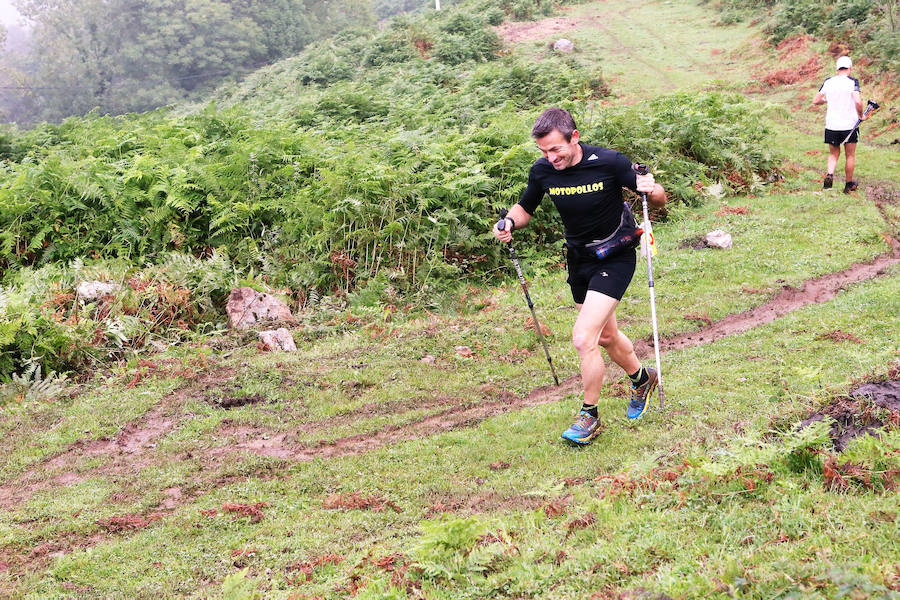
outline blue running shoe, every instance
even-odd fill
[[[656,388],[658,381],[657,370],[647,367],[648,379],[642,386],[634,386],[632,383],[632,390],[631,399],[627,408],[626,414],[629,419],[636,419],[641,417],[649,407],[650,403],[650,398],[654,389]]]
[[[577,444],[585,445],[590,443],[593,438],[600,433],[601,430],[599,418],[594,417],[585,411],[581,411],[572,426],[567,429],[562,435],[562,438]]]

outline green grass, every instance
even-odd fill
[[[230,459],[221,469],[239,480],[207,491],[143,531],[108,538],[93,548],[56,559],[48,574],[34,573],[20,584],[39,596],[64,593],[63,583],[89,588],[91,597],[138,597],[188,594],[233,572],[232,549],[255,547],[259,552],[244,560],[272,597],[287,597],[292,590],[335,597],[335,587],[346,584],[348,569],[372,551],[376,559],[398,551],[410,558],[410,549],[422,542],[422,519],[436,502],[464,501],[457,518],[470,518],[514,547],[485,579],[464,567],[452,587],[440,580],[426,582],[427,597],[515,595],[586,597],[608,585],[621,589],[651,588],[675,597],[716,596],[717,581],[754,590],[750,597],[769,597],[797,580],[829,586],[833,577],[884,585],[897,549],[894,523],[877,520],[896,513],[895,496],[873,493],[837,493],[826,490],[820,474],[793,473],[771,460],[774,479],[751,494],[730,488],[729,477],[710,478],[702,469],[761,445],[780,445],[769,434],[778,423],[793,423],[864,373],[880,373],[898,352],[881,320],[887,310],[897,315],[900,279],[892,277],[858,286],[827,304],[805,308],[767,326],[705,346],[665,355],[669,408],[632,425],[625,422],[622,400],[606,400],[600,408],[608,429],[595,446],[574,450],[557,440],[572,414],[572,402],[556,403],[496,416],[474,427],[392,446],[363,455],[294,465],[252,457]],[[102,495],[105,487],[90,480],[61,496],[35,498],[22,510],[4,519],[4,529],[25,528],[34,519],[81,511],[68,525],[72,534],[90,535],[95,519],[140,510],[140,503],[112,507],[79,499],[86,490]],[[665,487],[610,499],[603,496],[609,482],[593,478],[629,471],[636,478],[658,464],[674,467],[684,460],[695,467],[679,478],[679,489]],[[403,512],[336,511],[323,508],[327,497],[334,493],[380,494],[397,503]],[[347,557],[343,565],[316,569],[314,580],[299,587],[287,583],[291,563],[331,552]],[[203,517],[197,510],[220,507],[224,501],[269,502],[258,525],[226,515]],[[162,467],[141,475],[150,488],[161,489],[193,473],[187,465],[169,481]],[[816,340],[818,334],[839,329],[855,333],[863,345]],[[564,516],[548,518],[540,507],[571,493]],[[567,523],[586,513],[595,514],[595,524],[567,535]],[[485,374],[477,367],[447,376],[479,383]],[[836,571],[811,567],[806,560],[824,555]],[[370,563],[360,568],[367,578],[380,575]],[[63,536],[65,529],[41,529],[43,536]],[[490,463],[507,461],[509,469],[491,470]],[[593,568],[590,584],[577,574]],[[586,482],[566,485],[566,478],[588,478]],[[897,449],[897,435],[884,441]],[[482,504],[464,502],[472,498],[487,498]],[[555,565],[560,550],[567,558]]]
[[[563,36],[575,43],[578,61],[600,67],[615,96],[622,99],[644,98],[675,91],[698,90],[712,86],[745,81],[751,77],[751,67],[745,57],[761,55],[754,47],[757,31],[744,24],[716,27],[717,16],[706,7],[692,2],[648,2],[612,5],[600,1],[575,5],[560,15],[575,20],[578,26],[561,32],[548,30],[543,37],[521,44],[521,51],[536,60],[548,55],[548,46]],[[745,60],[738,60],[733,54],[741,52]]]
[[[344,598],[530,598],[614,598],[664,594],[673,598],[897,598],[897,495],[876,486],[837,491],[829,487],[823,464],[833,452],[820,425],[798,432],[794,425],[865,379],[886,377],[900,359],[900,266],[881,276],[747,332],[662,356],[668,408],[629,423],[615,377],[600,400],[605,432],[588,448],[572,448],[558,439],[579,405],[574,393],[531,408],[515,408],[515,400],[552,381],[540,344],[524,324],[530,314],[511,269],[497,275],[497,287],[468,288],[439,299],[444,310],[399,312],[389,321],[375,311],[337,312],[333,323],[295,329],[298,353],[272,354],[214,337],[152,357],[160,370],[126,364],[78,385],[58,400],[5,406],[0,414],[0,498],[36,487],[0,513],[0,595],[16,598]],[[662,335],[699,329],[691,314],[717,319],[761,304],[782,288],[873,258],[889,249],[881,234],[896,230],[864,195],[822,194],[816,179],[822,157],[804,153],[819,146],[815,115],[773,115],[773,146],[804,168],[768,194],[727,200],[749,213],[718,215],[720,200],[677,210],[655,228],[660,251],[653,265]],[[652,70],[634,70],[634,57],[599,64],[622,72],[616,91],[626,100],[640,88],[651,93],[706,86],[714,73],[740,84],[756,59],[735,54],[752,34],[750,28],[709,28],[715,17],[693,4],[656,2],[634,5],[611,0],[574,7],[566,15],[599,17],[644,60],[662,69],[669,54],[679,69],[662,79]],[[402,427],[450,409],[506,400],[513,408],[453,429],[337,458],[292,461],[227,450],[244,430],[257,438],[284,436],[287,445],[325,451],[330,441]],[[577,374],[578,360],[568,335],[575,316],[563,271],[552,262],[525,262],[530,289],[561,378]],[[162,400],[173,425],[132,454],[85,455],[78,450],[94,441],[116,438],[126,426],[152,414]],[[895,427],[878,438],[858,438],[837,460],[864,468],[874,480],[900,465],[900,435]],[[650,335],[646,268],[642,263],[618,312],[620,326],[634,340]],[[860,177],[890,181],[898,160],[887,145],[860,144]],[[682,245],[716,227],[734,235],[732,251],[695,250]],[[591,35],[592,19],[572,37],[597,46],[577,59],[593,62],[609,39]],[[259,522],[224,511],[227,502],[265,503]],[[115,532],[101,523],[127,514],[148,520],[144,526]],[[356,493],[375,502],[374,508],[341,510],[329,506]],[[691,51],[698,35],[724,54]],[[646,32],[648,22],[665,25],[666,44]],[[220,400],[251,397],[254,403],[224,410]],[[854,335],[860,343],[822,337],[837,330]],[[463,358],[455,347],[468,346],[475,355]],[[68,485],[56,483],[67,471],[75,474]]]

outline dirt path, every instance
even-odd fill
[[[560,400],[581,390],[579,375],[564,379],[559,387],[551,386],[539,387],[523,397],[501,392],[498,399],[469,406],[456,406],[408,424],[390,427],[374,432],[347,437],[312,447],[291,447],[285,444],[287,435],[272,435],[266,432],[245,428],[240,431],[234,444],[216,449],[210,454],[215,458],[233,452],[246,451],[293,461],[309,461],[321,458],[335,458],[363,453],[390,445],[475,425],[486,419],[513,410],[522,409]],[[892,250],[867,262],[855,264],[844,270],[811,279],[798,288],[786,287],[767,302],[753,309],[728,316],[699,330],[662,339],[660,343],[662,353],[711,343],[725,337],[738,334],[771,322],[802,307],[827,302],[850,285],[883,276],[891,266],[900,263],[900,241],[891,238]],[[652,341],[640,340],[634,343],[638,356],[649,356],[652,352]]]
[[[769,301],[753,309],[728,316],[697,331],[671,336],[660,341],[660,350],[666,352],[710,343],[725,337],[741,333],[773,321],[778,318],[805,306],[827,302],[848,286],[884,275],[889,267],[900,263],[900,241],[891,237],[892,251],[885,253],[868,262],[857,263],[842,271],[831,273],[809,280],[798,288],[786,286]],[[649,355],[652,350],[652,340],[640,340],[635,343],[636,352],[640,355]]]
[[[564,37],[566,33],[578,33],[580,28],[586,25],[599,29],[610,42],[610,46],[615,49],[616,54],[624,55],[630,61],[643,66],[654,74],[654,79],[658,82],[662,82],[665,89],[673,91],[678,87],[669,74],[654,63],[644,58],[641,49],[628,45],[618,36],[611,29],[603,17],[595,15],[578,18],[564,16],[560,17],[551,17],[533,22],[505,22],[494,29],[506,43],[514,44],[531,41],[546,39],[552,36],[559,38]]]
[[[153,462],[152,450],[157,442],[174,428],[181,416],[180,408],[190,397],[214,383],[233,377],[233,369],[215,368],[190,384],[169,394],[141,417],[127,424],[113,437],[94,440],[78,440],[61,452],[31,467],[15,480],[0,486],[0,509],[10,510],[26,502],[37,493],[73,484],[100,475],[134,476]],[[82,468],[86,463],[99,458],[108,461],[97,468]]]

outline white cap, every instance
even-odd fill
[[[848,56],[845,55],[838,58],[836,62],[836,70],[844,69],[848,69],[852,67],[852,59]]]

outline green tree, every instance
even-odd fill
[[[352,0],[341,5],[325,0],[19,0],[18,9],[35,23],[30,59],[35,65],[33,77],[39,118],[54,120],[99,108],[101,113],[120,113],[145,110],[195,96],[212,88],[226,77],[241,76],[283,56],[295,54],[314,39],[332,34],[338,29],[354,23],[370,23],[372,19],[366,0]]]

